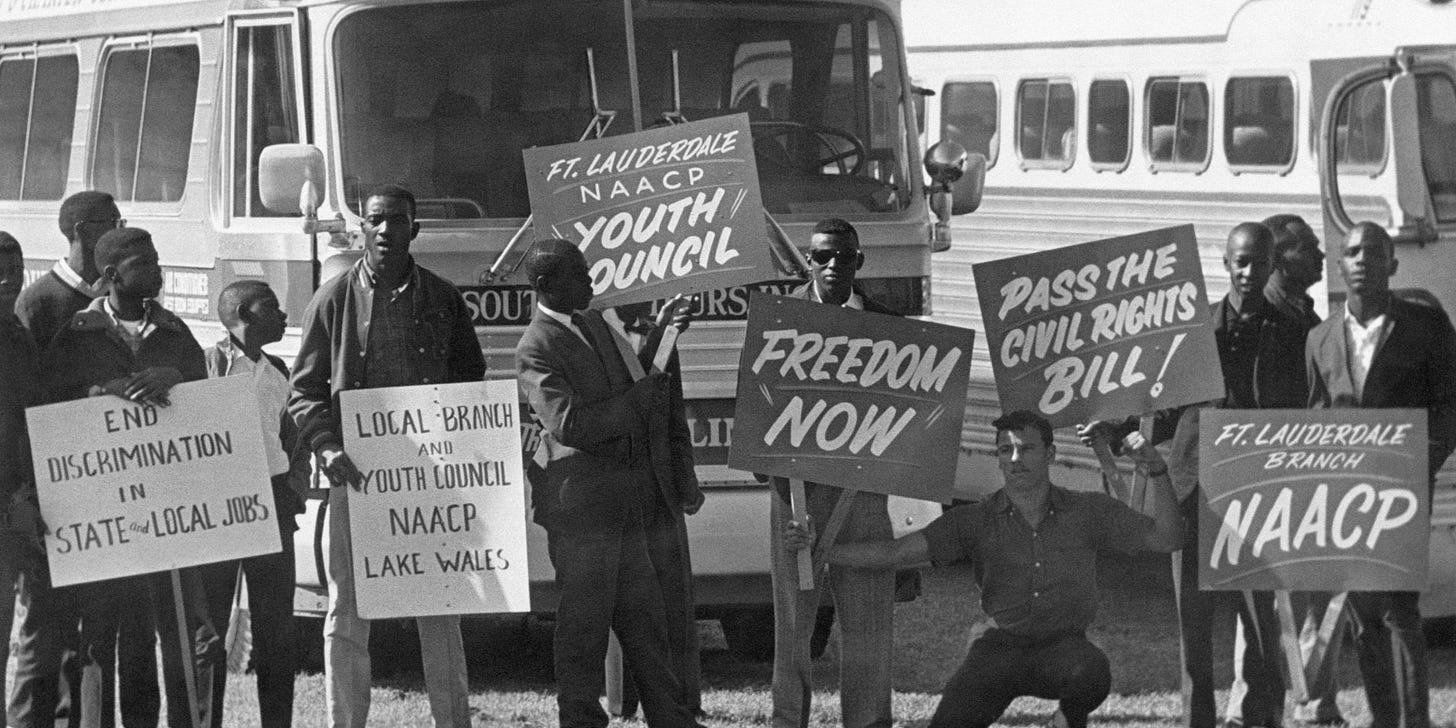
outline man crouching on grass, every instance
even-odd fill
[[[978,728],[992,725],[1015,698],[1024,695],[1060,700],[1060,716],[1070,728],[1084,728],[1088,715],[1102,703],[1110,691],[1111,675],[1106,654],[1086,639],[1085,630],[1094,620],[1097,604],[1096,556],[1100,552],[1174,551],[1182,545],[1182,527],[1167,469],[1158,451],[1135,431],[1124,440],[1124,449],[1150,481],[1142,514],[1103,493],[1069,491],[1052,485],[1048,470],[1055,458],[1052,428],[1046,419],[1030,411],[1016,411],[995,420],[998,460],[1005,486],[982,502],[952,508],[921,531],[894,540],[836,545],[826,557],[831,564],[863,568],[900,568],[928,562],[938,566],[969,560],[992,627],[971,645],[965,661],[947,683],[929,728]],[[783,537],[792,550],[810,547],[813,527],[791,522]]]

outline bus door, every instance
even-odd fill
[[[298,10],[274,10],[263,12],[239,12],[227,16],[223,84],[217,96],[220,105],[215,138],[223,141],[213,158],[214,189],[213,218],[219,221],[220,237],[213,299],[220,288],[237,279],[260,279],[270,283],[291,321],[297,324],[318,282],[314,236],[303,234],[301,218],[269,211],[264,205],[259,190],[259,157],[266,145],[309,142],[303,75],[302,18]],[[284,348],[291,352],[297,342],[285,342]]]
[[[1353,223],[1369,220],[1383,224],[1394,236],[1399,267],[1391,283],[1397,295],[1456,313],[1456,47],[1397,49],[1392,57],[1313,60],[1311,90],[1317,123],[1316,155],[1319,165],[1332,316],[1345,293],[1338,269],[1338,250]],[[1456,613],[1456,464],[1450,459],[1438,477],[1431,509],[1430,581],[1421,598],[1421,611],[1430,617]]]

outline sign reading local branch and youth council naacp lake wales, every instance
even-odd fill
[[[255,396],[248,378],[231,377],[178,384],[170,390],[168,408],[145,407],[113,396],[94,397],[27,409],[41,514],[51,530],[45,541],[54,586],[64,586],[279,552],[282,548]]]
[[[1101,419],[1117,419],[1158,409],[1218,398],[1225,394],[1193,227],[1185,225],[977,264],[973,270],[1001,405],[1005,411],[1024,409],[1039,412],[1058,427]]]
[[[863,490],[949,503],[955,478],[974,336],[971,330],[881,314],[874,314],[793,298],[753,292],[740,364],[729,466],[736,469]]]
[[[1429,504],[1427,420],[1424,409],[1241,410],[1206,409],[1200,415],[1200,505],[1199,528],[1200,588],[1211,590],[1421,590],[1427,583]]]
[[[587,260],[597,305],[607,307],[759,282],[777,277],[767,237],[748,116],[739,114],[599,139],[523,150],[536,237],[555,236],[577,243]]]
[[[360,617],[375,618],[529,611],[529,577],[526,553],[526,503],[517,384],[511,380],[342,391],[339,397],[346,450],[364,477],[362,489],[347,492],[356,598]]]

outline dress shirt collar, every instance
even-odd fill
[[[358,275],[358,284],[366,289],[373,290],[377,283],[377,272],[369,265],[367,257],[362,257],[359,262]],[[411,255],[409,262],[409,269],[401,284],[391,292],[397,295],[407,290],[414,281],[417,275],[417,268]]]
[[[107,290],[103,279],[98,277],[97,281],[93,284],[86,283],[81,277],[69,264],[64,258],[57,261],[52,270],[64,283],[76,290],[93,298],[98,297]]]
[[[842,304],[842,307],[857,310],[864,310],[863,300],[858,292],[852,290],[850,295],[846,301]],[[825,302],[820,292],[817,281],[811,284],[815,301],[821,303]]]
[[[584,331],[572,320],[574,315],[582,313],[581,311],[575,312],[571,314],[562,313],[554,310],[537,301],[537,307],[539,310],[576,334],[584,342],[589,346],[592,346],[590,339],[588,339]]]

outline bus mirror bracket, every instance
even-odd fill
[[[310,144],[275,144],[264,148],[259,159],[259,194],[264,206],[272,212],[283,214],[301,214],[304,218],[304,232],[308,234],[344,232],[344,220],[340,214],[331,220],[323,221],[318,220],[318,210],[323,202],[324,158],[321,150]]]
[[[1397,188],[1397,201],[1403,215],[1397,237],[1403,240],[1424,244],[1435,239],[1436,235],[1431,223],[1430,204],[1421,155],[1421,136],[1419,126],[1418,94],[1415,74],[1410,70],[1413,60],[1410,56],[1400,55],[1395,58],[1395,64],[1399,71],[1391,80],[1389,87],[1389,104]]]
[[[937,218],[932,235],[932,247],[935,252],[947,249],[950,243],[950,220],[955,215],[968,214],[977,210],[983,197],[986,157],[979,153],[968,153],[962,145],[952,140],[943,140],[929,147],[924,158],[924,167],[931,181],[927,188],[932,211]]]

